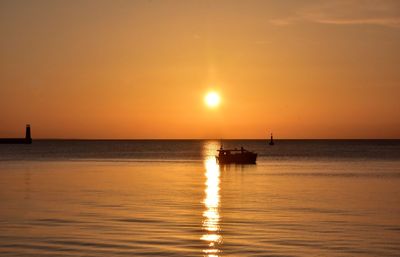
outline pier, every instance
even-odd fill
[[[27,123],[26,128],[25,138],[0,138],[0,144],[32,144],[31,129],[29,123],[28,125]]]

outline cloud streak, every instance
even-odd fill
[[[275,25],[282,26],[288,25],[303,21],[325,24],[346,25],[375,25],[400,28],[400,1],[394,0],[337,0],[335,1],[325,1],[312,4],[304,7],[298,10],[292,15],[285,17],[272,20],[270,22]]]

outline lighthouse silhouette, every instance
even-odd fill
[[[27,124],[26,127],[26,131],[25,140],[27,144],[31,144],[32,143],[31,132],[30,124]]]

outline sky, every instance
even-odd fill
[[[235,1],[181,0],[123,1],[119,0],[65,1],[59,0],[39,1],[0,0],[0,137],[24,136],[25,124],[31,123],[33,138],[130,139],[190,139],[267,138],[272,131],[276,138],[400,138],[400,0],[299,1],[295,0],[257,1],[251,0]],[[218,92],[221,99],[220,105],[209,109],[203,102],[205,94],[212,90]]]

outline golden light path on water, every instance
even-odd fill
[[[219,165],[216,163],[215,156],[211,155],[218,148],[217,142],[210,142],[205,145],[205,174],[206,180],[205,197],[203,202],[205,207],[203,214],[203,228],[205,232],[201,238],[201,239],[208,243],[208,248],[203,250],[205,256],[214,257],[218,256],[219,252],[218,246],[222,241],[222,237],[219,232],[220,232],[219,222],[220,222],[219,208],[220,200],[220,172]]]

